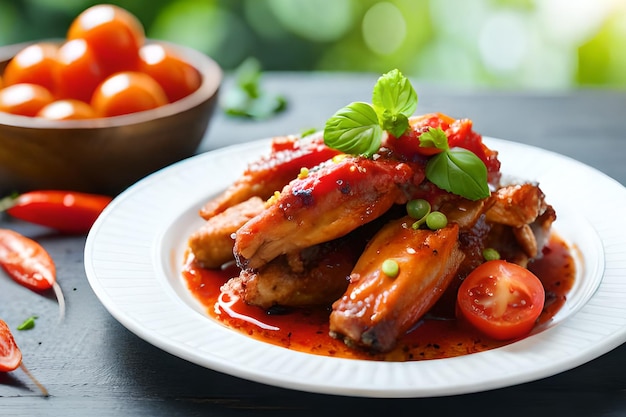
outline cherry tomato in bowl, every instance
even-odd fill
[[[39,117],[51,120],[71,120],[92,119],[96,117],[96,113],[90,105],[82,101],[73,99],[66,99],[62,100],[57,100],[45,106],[37,113],[37,117]]]
[[[499,340],[506,340],[524,337],[531,331],[543,309],[545,301],[545,290],[540,280],[530,271],[516,264],[501,260],[496,260],[483,263],[471,272],[465,279],[459,288],[457,295],[457,316],[491,338]]]
[[[98,61],[94,52],[87,42],[83,39],[75,39],[64,42],[59,48],[57,55],[57,65],[55,71],[56,94],[58,98],[66,98],[77,99],[85,102],[89,102],[97,86],[105,79],[104,70]]]
[[[170,102],[173,102],[186,96],[197,90],[201,82],[201,77],[199,71],[191,65],[174,54],[171,49],[162,44],[153,43],[142,46],[139,51],[140,57],[140,71],[149,75],[157,81],[163,88]]]
[[[46,105],[54,101],[54,96],[44,87],[38,84],[20,83],[8,86],[0,90],[0,111],[13,114],[25,116],[34,116]]]
[[[92,97],[91,104],[97,115],[104,117],[109,117],[133,113],[148,110],[162,106],[168,103],[167,97],[162,87],[151,77],[144,73],[133,71],[115,73],[97,87]]]
[[[136,16],[121,7],[109,4],[99,4],[86,9],[76,17],[69,27],[67,34],[67,40],[84,39],[90,46],[96,56],[100,57],[100,62],[105,71],[105,75],[110,75],[117,71],[136,70],[139,58],[138,51],[145,41],[145,32],[143,26]]]
[[[28,46],[18,52],[7,64],[3,74],[5,86],[24,83],[35,84],[42,86],[54,94],[56,85],[55,79],[56,63],[56,56],[59,46],[51,42],[39,42]]]

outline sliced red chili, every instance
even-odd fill
[[[52,288],[58,300],[60,311],[60,317],[64,318],[65,306],[64,296],[60,286],[56,281],[56,267],[51,257],[45,249],[37,242],[12,230],[6,229],[0,229],[0,265],[8,274],[14,280],[25,287],[38,292],[47,290]]]
[[[0,372],[10,372],[18,368],[22,361],[22,355],[7,324],[2,320],[0,320]]]
[[[48,253],[40,244],[33,240],[14,231],[7,229],[0,229],[0,265],[9,275],[9,276],[22,285],[34,291],[41,291],[46,290],[52,287],[56,280],[56,270],[54,262]]]

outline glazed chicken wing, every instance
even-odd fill
[[[200,228],[190,235],[188,242],[188,247],[193,254],[196,261],[205,268],[217,268],[226,263],[233,260],[233,246],[234,242],[232,235],[244,224],[250,219],[260,213],[265,207],[264,201],[258,197],[252,197],[246,201],[239,203],[212,217],[203,224]]]
[[[360,226],[377,218],[386,212],[395,203],[404,203],[407,199],[405,188],[406,184],[411,184],[416,175],[415,171],[407,164],[392,160],[373,160],[361,157],[346,156],[338,161],[331,160],[311,172],[307,177],[294,180],[283,189],[276,201],[260,214],[249,221],[237,231],[235,240],[234,253],[240,267],[253,269],[261,267],[280,255],[299,251],[304,248],[343,236]],[[423,178],[423,173],[418,182]]]
[[[335,337],[343,338],[346,343],[376,351],[389,351],[394,347],[398,338],[413,326],[435,303],[450,283],[463,259],[463,253],[459,250],[458,243],[459,227],[453,223],[444,228],[435,231],[419,229],[415,230],[410,226],[415,221],[408,216],[389,223],[376,234],[363,253],[350,276],[350,283],[345,294],[333,304],[333,310],[330,317],[330,333]],[[382,271],[381,264],[388,259],[394,260],[399,265],[399,274],[393,278]]]
[[[290,181],[296,177],[302,168],[311,168],[338,154],[339,152],[326,146],[323,142],[323,138],[319,135],[313,135],[302,139],[294,136],[277,137],[273,139],[271,151],[269,155],[249,165],[244,174],[219,196],[207,202],[201,209],[199,213],[201,217],[207,220],[231,206],[246,200],[253,196],[257,196],[265,200],[269,198],[275,191],[279,191]]]

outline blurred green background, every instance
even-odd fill
[[[227,70],[235,69],[246,57],[257,57],[264,70],[366,71],[380,73],[396,68],[417,80],[455,86],[500,88],[557,89],[588,87],[622,89],[626,88],[626,0],[266,0],[129,0],[109,2],[125,7],[141,20],[149,37],[167,40],[191,46],[210,55]],[[82,0],[0,0],[0,45],[63,36],[72,19],[83,10],[97,2]]]

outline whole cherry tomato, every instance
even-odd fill
[[[108,78],[98,86],[91,100],[91,104],[98,116],[105,117],[115,116],[152,109],[168,103],[167,97],[163,89],[153,78],[146,74],[139,72],[128,71],[117,73]]]
[[[178,100],[188,95],[196,90],[200,85],[201,81],[201,77],[197,69],[188,63],[173,54],[166,46],[158,44],[148,44],[140,48],[140,71],[146,73],[156,80],[163,88],[170,102]]]
[[[36,84],[21,83],[8,86],[0,90],[0,110],[9,113],[26,116],[34,116],[46,105],[54,101],[54,96],[43,86]]]
[[[28,46],[17,53],[8,63],[4,71],[4,82],[6,86],[22,83],[38,84],[44,87],[49,91],[54,94],[56,90],[55,79],[56,56],[58,48],[55,44],[47,43],[37,43]]]
[[[89,102],[95,89],[105,78],[103,70],[92,49],[84,39],[75,39],[66,42],[60,46],[57,55],[57,64],[55,74],[57,88],[56,95],[60,98],[70,98],[80,100],[85,102]]]
[[[9,372],[18,368],[22,361],[22,354],[14,339],[14,338],[7,324],[2,320],[0,320],[0,372]]]
[[[52,120],[70,120],[89,119],[96,118],[96,113],[90,105],[82,101],[73,99],[64,99],[55,101],[45,106],[38,112],[36,116]]]
[[[457,296],[457,314],[483,333],[495,339],[502,340],[513,339],[525,336],[531,331],[537,319],[542,312],[545,301],[545,290],[540,280],[530,271],[518,265],[501,260],[496,260],[483,263],[471,272],[464,280],[459,288]]]
[[[84,39],[90,46],[105,70],[105,76],[118,71],[133,70],[137,69],[138,61],[138,52],[145,40],[145,34],[143,26],[133,14],[118,6],[107,4],[101,4],[90,7],[77,16],[71,24],[67,34],[67,40]]]

